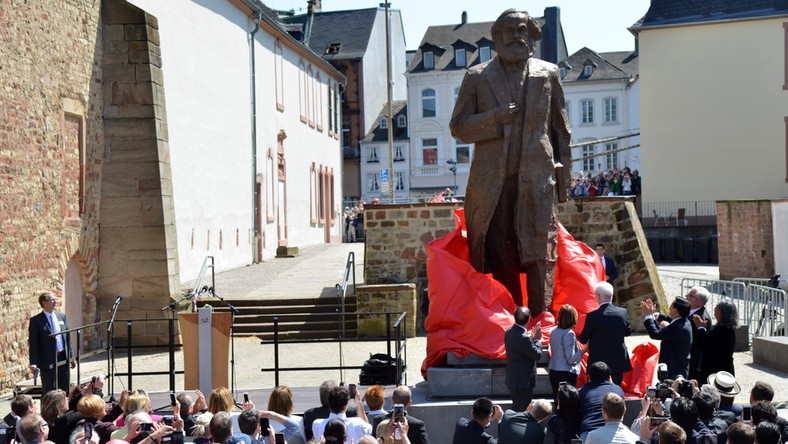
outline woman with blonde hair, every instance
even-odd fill
[[[99,444],[106,444],[111,438],[111,434],[119,428],[112,422],[115,419],[105,416],[105,408],[106,404],[102,398],[96,395],[92,395],[83,396],[79,401],[77,405],[77,411],[84,416],[84,423],[92,423],[94,432],[99,436]]]
[[[565,382],[576,387],[582,355],[588,350],[587,346],[579,350],[575,333],[572,329],[577,325],[578,315],[577,311],[571,304],[565,304],[560,309],[557,318],[557,328],[553,329],[550,335],[550,346],[551,354],[548,366],[550,373],[550,380],[555,398],[557,397],[558,389],[561,382]]]
[[[209,425],[214,415],[210,412],[206,412],[195,416],[194,425],[191,430],[191,434],[194,438],[193,442],[196,444],[207,444],[211,443],[211,434]]]
[[[270,394],[267,407],[269,411],[277,413],[298,424],[298,428],[296,432],[288,436],[289,432],[285,425],[276,421],[271,421],[270,424],[276,433],[284,432],[285,436],[285,441],[289,444],[304,444],[306,441],[303,418],[297,415],[293,415],[294,408],[292,390],[286,386],[279,386],[274,388]]]
[[[208,401],[208,411],[215,415],[217,413],[221,411],[232,413],[235,408],[235,404],[233,396],[230,390],[225,387],[218,387],[211,391]]]

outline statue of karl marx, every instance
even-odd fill
[[[497,55],[491,60],[468,69],[462,83],[450,123],[452,136],[463,143],[474,143],[475,147],[465,199],[465,214],[471,263],[479,272],[490,273],[509,290],[518,306],[523,302],[519,274],[526,273],[528,305],[533,317],[550,308],[545,293],[547,268],[555,263],[556,255],[556,201],[565,202],[571,179],[571,165],[570,134],[558,66],[532,57],[536,43],[541,37],[541,31],[536,20],[522,9],[506,9],[490,28]]]

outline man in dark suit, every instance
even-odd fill
[[[504,339],[506,352],[506,375],[505,380],[507,387],[511,393],[513,404],[512,409],[519,412],[525,411],[531,401],[536,379],[536,363],[541,357],[541,327],[538,323],[532,330],[530,335],[526,330],[526,326],[530,318],[530,310],[525,307],[518,307],[514,314],[515,324],[506,331]]]
[[[614,281],[618,278],[618,274],[615,261],[609,256],[605,256],[605,248],[603,244],[599,243],[595,247],[596,252],[601,259],[605,272],[606,278],[605,276],[606,281],[612,285],[614,285]]]
[[[328,418],[331,412],[328,403],[329,394],[333,388],[337,386],[336,381],[332,380],[327,380],[322,383],[319,388],[319,396],[321,405],[309,409],[304,412],[304,429],[307,440],[308,441],[313,438],[312,425],[315,420]],[[347,417],[353,417],[357,416],[357,411],[355,407],[349,407],[345,413]]]
[[[42,312],[32,317],[29,324],[29,355],[30,371],[34,373],[37,368],[41,371],[42,394],[57,388],[69,392],[69,364],[72,369],[76,364],[72,357],[69,334],[52,337],[50,335],[68,330],[65,314],[54,311],[57,304],[57,299],[51,292],[46,292],[39,295],[38,302],[42,308]],[[55,371],[56,361],[61,363]],[[55,381],[55,373],[57,373],[57,381]]]
[[[585,441],[586,436],[592,431],[604,426],[605,420],[602,411],[604,397],[609,393],[614,393],[623,398],[624,394],[620,386],[611,382],[611,370],[605,362],[596,362],[589,365],[587,373],[589,380],[579,391],[580,399],[580,416],[581,420],[580,429],[580,437]]]
[[[407,435],[411,444],[429,444],[429,438],[423,421],[416,418],[411,415],[407,414],[407,410],[412,403],[411,392],[407,386],[398,386],[392,393],[391,399],[392,405],[399,404],[403,404],[408,422],[408,430]],[[373,429],[373,436],[378,437],[376,432],[379,424],[384,420],[391,418],[391,412],[385,415],[378,415],[372,418]]]
[[[701,385],[706,382],[701,380],[700,364],[704,341],[706,338],[706,334],[698,334],[698,329],[702,327],[708,332],[711,328],[711,317],[705,306],[710,296],[709,292],[706,288],[698,286],[693,286],[687,293],[685,297],[690,304],[690,313],[687,319],[693,319],[693,315],[698,315],[703,321],[703,325],[699,326],[692,322],[690,322],[692,330],[692,344],[690,352],[690,360],[689,379],[696,379]]]
[[[644,325],[651,339],[661,340],[659,362],[668,365],[668,378],[673,379],[680,375],[686,378],[689,370],[690,356],[690,351],[692,344],[692,329],[688,317],[690,309],[690,303],[682,297],[677,297],[671,305],[669,313],[672,322],[662,328],[655,318],[656,308],[653,302],[649,299],[640,302],[640,307],[645,318]]]
[[[497,440],[484,431],[489,426],[493,419],[500,421],[503,417],[503,412],[499,405],[493,405],[492,401],[486,398],[479,398],[473,403],[472,412],[473,419],[460,418],[455,427],[452,444],[497,444]]]
[[[545,400],[536,400],[529,407],[527,412],[517,412],[513,410],[506,410],[500,423],[498,429],[498,444],[520,444],[524,443],[535,444],[542,444],[546,436],[546,428],[544,424],[548,419],[552,413],[552,407],[549,401]]]
[[[578,338],[579,343],[589,344],[588,365],[602,361],[610,367],[612,382],[617,385],[621,385],[623,373],[632,370],[629,354],[624,341],[625,337],[630,335],[631,331],[627,311],[612,304],[613,290],[612,285],[606,282],[600,282],[595,289],[595,297],[599,305],[598,309],[587,314],[583,330]]]

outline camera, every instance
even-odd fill
[[[665,383],[659,383],[655,388],[655,398],[663,401],[672,397],[672,392],[669,386]]]

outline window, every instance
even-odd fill
[[[334,133],[338,134],[340,126],[339,121],[340,111],[339,104],[340,106],[338,89],[337,83],[334,84],[332,88],[333,102],[332,100],[333,106],[333,111]]]
[[[428,139],[422,139],[422,148],[423,152],[422,161],[422,165],[438,165],[438,147],[437,138],[430,138]]]
[[[407,122],[406,117],[405,115],[399,115],[397,119],[397,126],[400,128],[404,128],[407,126]]]
[[[591,171],[595,170],[594,165],[594,157],[588,157],[595,154],[595,145],[590,145],[588,146],[584,146],[582,151],[583,157],[583,171]]]
[[[315,127],[316,114],[315,103],[316,105],[315,81],[315,77],[311,63],[307,69],[307,82],[306,86],[307,96],[307,113],[308,123],[310,127]]]
[[[386,116],[382,116],[379,121],[379,127],[382,129],[387,129],[388,127],[388,117]]]
[[[592,124],[594,121],[594,117],[593,100],[587,99],[581,101],[581,123],[586,124]]]
[[[393,161],[396,162],[403,162],[405,159],[404,153],[405,151],[404,147],[400,145],[396,145],[398,146],[394,146],[394,156]]]
[[[617,116],[617,98],[605,98],[605,123],[614,123],[618,121]]]
[[[456,154],[455,158],[457,164],[469,164],[471,160],[470,149],[470,145],[456,145]]]
[[[434,55],[432,51],[427,51],[423,53],[423,63],[424,69],[430,70],[434,68]]]
[[[429,88],[422,91],[421,95],[422,99],[422,117],[436,117],[436,94],[434,89]]]
[[[368,148],[368,158],[367,163],[378,163],[379,161],[377,154],[377,147],[373,146]]]
[[[615,151],[618,147],[618,143],[611,143],[605,145],[605,151],[609,153],[606,154],[607,169],[609,170],[618,169],[618,152],[610,152]]]
[[[593,72],[593,65],[589,64],[584,66],[583,75],[586,76],[591,76],[591,75]]]
[[[299,60],[299,106],[300,120],[305,123],[309,120],[307,118],[308,108],[308,82],[305,64],[303,60]]]
[[[379,182],[378,173],[367,173],[367,192],[380,192],[380,186]]]
[[[316,123],[318,131],[323,131],[323,123],[324,101],[323,99],[324,95],[324,86],[320,72],[317,72],[316,77],[316,93],[317,97],[316,104],[317,113],[316,118]]]
[[[459,67],[463,67],[466,66],[466,50],[464,49],[455,49],[455,65]]]
[[[491,58],[491,52],[490,47],[486,46],[483,46],[479,48],[479,52],[480,62],[484,62],[490,60]]]
[[[345,122],[343,118],[342,127],[342,143],[343,147],[350,147],[351,145],[350,134],[351,134],[350,127],[350,123],[346,121]]]
[[[340,51],[341,43],[337,42],[333,42],[328,45],[328,46],[325,51],[325,54],[329,55],[338,54]]]
[[[568,100],[565,104],[565,108],[567,115],[568,123],[571,127],[572,118],[571,109],[571,104]]]
[[[397,191],[404,191],[405,187],[404,172],[396,171],[394,177],[394,190]]]
[[[458,98],[459,92],[460,87],[456,87],[453,91],[453,103],[456,104]]]
[[[277,110],[284,111],[284,105],[283,100],[284,94],[283,87],[284,83],[283,72],[283,60],[282,45],[278,38],[275,43],[274,70],[275,86],[276,104]]]
[[[328,84],[328,96],[327,101],[328,109],[327,113],[328,121],[329,136],[333,136],[335,132],[334,113],[334,91],[332,81],[329,77]]]
[[[560,78],[563,79],[566,77],[566,68],[562,67],[559,68]]]

